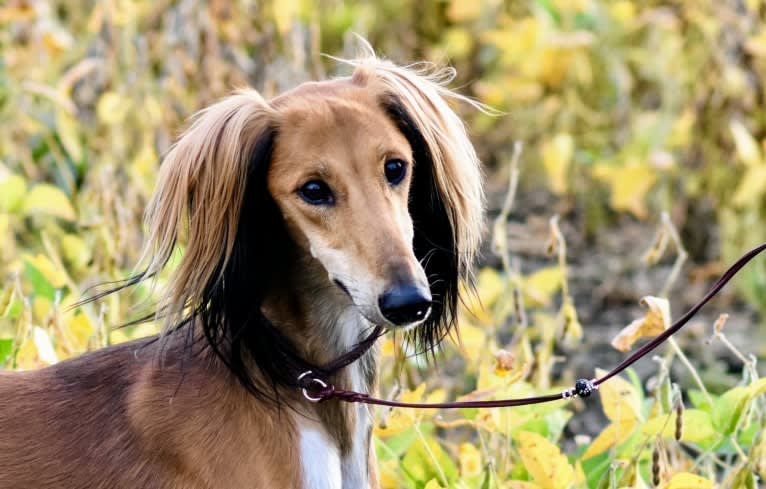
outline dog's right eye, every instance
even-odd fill
[[[303,200],[312,205],[330,205],[334,204],[335,200],[334,196],[328,185],[324,182],[320,180],[311,180],[301,186],[298,192]]]

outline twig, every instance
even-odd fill
[[[666,229],[675,248],[677,256],[670,273],[667,278],[664,286],[659,296],[667,298],[671,288],[677,279],[680,273],[682,267],[688,257],[688,254],[683,245],[679,234],[675,226],[672,222],[667,212],[662,212],[661,216],[662,224]]]
[[[494,221],[492,247],[493,251],[500,259],[505,273],[512,287],[514,314],[518,321],[517,333],[526,329],[526,315],[524,308],[523,301],[517,299],[521,297],[521,277],[517,267],[512,266],[509,250],[506,224],[514,204],[519,181],[520,171],[519,164],[523,146],[520,141],[515,141],[510,165],[508,189],[500,212]]]

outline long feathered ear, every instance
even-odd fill
[[[148,234],[141,264],[144,271],[137,277],[143,279],[156,276],[167,264],[180,242],[185,244],[184,252],[166,287],[157,309],[168,328],[177,325],[184,316],[193,315],[205,305],[204,290],[223,279],[223,272],[233,253],[247,181],[255,166],[268,166],[274,132],[273,112],[260,95],[251,90],[243,90],[199,112],[191,125],[168,152],[162,163],[156,190],[148,206],[145,217]]]
[[[414,338],[421,348],[431,350],[446,335],[454,324],[461,280],[472,283],[471,271],[482,233],[484,201],[480,163],[461,119],[449,106],[448,99],[463,101],[485,112],[494,112],[482,104],[453,92],[444,86],[456,76],[453,69],[436,69],[425,63],[403,68],[376,58],[367,44],[368,55],[362,59],[348,62],[356,68],[350,81],[368,87],[378,92],[381,105],[409,141],[412,148],[415,165],[411,195],[410,212],[415,226],[414,249],[417,257],[422,263],[428,276],[435,302],[429,321],[414,330]]]

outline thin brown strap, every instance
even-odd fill
[[[575,397],[588,397],[610,378],[620,373],[653,350],[678,331],[734,277],[746,264],[766,249],[766,243],[762,243],[744,255],[725,271],[704,297],[661,334],[640,348],[602,377],[593,380],[583,379],[577,380],[574,387],[561,393],[525,398],[482,401],[462,401],[435,403],[409,403],[376,398],[367,394],[339,389],[328,383],[310,372],[304,372],[299,378],[305,397],[314,403],[335,398],[346,402],[371,404],[384,406],[426,409],[477,408],[509,407],[543,403]],[[370,348],[382,331],[377,328],[374,332],[354,349],[329,365],[342,369],[357,359]]]

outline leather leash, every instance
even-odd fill
[[[766,249],[766,243],[762,243],[742,256],[721,275],[704,297],[662,333],[644,345],[603,376],[596,379],[580,379],[576,381],[574,387],[557,394],[513,399],[474,401],[459,401],[435,403],[412,403],[389,400],[373,397],[368,394],[340,389],[327,382],[319,375],[310,370],[302,373],[297,379],[304,395],[310,402],[319,402],[334,399],[350,402],[395,407],[429,409],[509,407],[543,403],[577,397],[587,397],[597,390],[601,384],[620,373],[656,348],[677,332],[706,304],[749,262]],[[357,360],[373,346],[375,340],[383,334],[382,328],[378,326],[370,335],[348,352],[321,369],[323,374],[329,374],[347,366]]]

